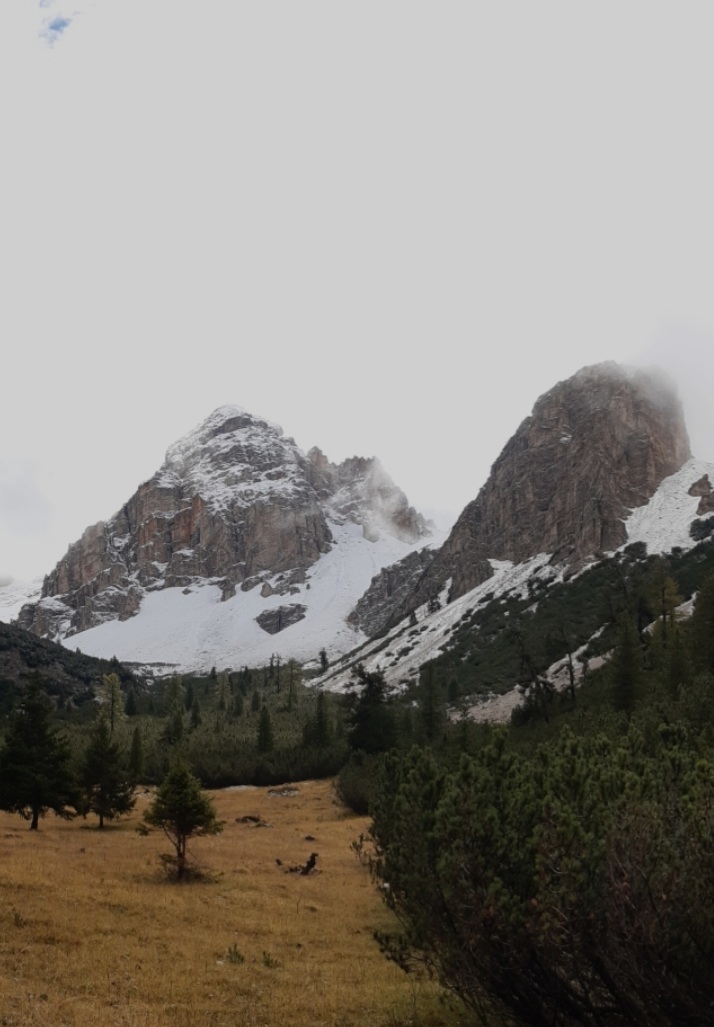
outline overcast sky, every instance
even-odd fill
[[[0,15],[0,334],[3,360],[0,416],[0,573],[24,578],[48,572],[87,525],[110,517],[161,464],[167,447],[221,404],[234,403],[278,423],[306,450],[316,443],[334,460],[376,454],[415,506],[457,514],[481,487],[495,458],[539,395],[586,364],[607,360],[664,364],[680,383],[695,454],[714,461],[714,286],[713,5],[708,2],[462,2],[291,0],[2,0]]]

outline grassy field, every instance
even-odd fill
[[[218,836],[193,840],[190,850],[207,875],[204,881],[181,885],[167,882],[157,857],[172,850],[161,832],[143,838],[136,830],[150,797],[142,794],[133,817],[99,831],[94,818],[67,823],[49,815],[33,833],[19,817],[0,813],[0,1026],[5,1027],[199,1027],[360,1025],[364,1027],[432,1027],[463,1022],[443,1005],[434,986],[405,975],[381,956],[372,938],[373,929],[389,929],[390,916],[349,846],[368,825],[336,802],[330,781],[295,784],[293,794],[276,794],[269,789],[228,790],[212,793],[226,829]],[[305,862],[311,852],[318,852],[317,871],[307,876],[286,872],[287,867]],[[270,827],[239,822],[245,815],[258,817]]]

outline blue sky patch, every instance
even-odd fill
[[[45,25],[41,33],[50,45],[54,44],[56,41],[71,24],[72,19],[64,16],[58,16],[49,20]]]

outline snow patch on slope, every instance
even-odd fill
[[[554,580],[559,572],[549,565],[550,555],[542,553],[523,563],[516,565],[508,561],[489,561],[494,572],[493,576],[468,593],[447,604],[448,582],[440,597],[441,609],[429,614],[427,603],[416,611],[417,622],[415,626],[404,620],[384,636],[362,647],[358,654],[349,654],[330,668],[328,672],[315,682],[316,686],[335,691],[343,691],[352,685],[352,669],[358,661],[369,671],[381,670],[389,687],[399,689],[418,679],[420,666],[442,653],[461,620],[496,596],[511,592],[520,594],[526,591],[529,581],[544,575]]]
[[[215,582],[196,583],[187,589],[171,588],[146,594],[136,615],[124,621],[113,620],[67,638],[62,643],[69,648],[79,647],[86,654],[146,665],[165,664],[179,672],[242,667],[269,661],[272,655],[304,661],[317,660],[320,649],[325,648],[330,659],[365,642],[366,636],[346,624],[346,617],[380,569],[403,558],[409,551],[424,547],[424,538],[411,545],[385,533],[376,542],[367,540],[360,526],[350,521],[329,524],[336,544],[307,571],[305,583],[294,586],[289,595],[262,596],[260,586],[245,592],[238,590],[234,597],[221,602],[221,590]],[[306,608],[305,618],[270,636],[255,620],[260,613],[299,603]],[[430,544],[440,546],[444,534],[435,532]]]
[[[16,619],[22,606],[29,602],[35,602],[40,598],[43,581],[41,577],[28,582],[15,580],[0,586],[0,622],[9,623]]]
[[[543,553],[517,565],[504,561],[490,560],[494,575],[473,590],[434,613],[429,613],[426,605],[417,611],[417,626],[404,621],[390,631],[388,635],[363,647],[358,654],[349,654],[316,683],[322,687],[340,691],[350,686],[354,663],[361,662],[369,672],[380,669],[391,688],[398,688],[418,679],[419,667],[442,653],[462,618],[493,599],[510,593],[520,596],[527,595],[529,582],[539,579],[562,581],[564,568],[550,564],[551,555]],[[691,523],[697,519],[698,497],[688,495],[689,488],[706,474],[714,484],[714,464],[692,458],[674,474],[665,479],[647,503],[631,512],[625,521],[628,538],[626,545],[636,542],[646,542],[648,554],[661,554],[677,546],[685,550],[697,545],[690,533]],[[507,717],[522,696],[515,690],[493,699],[495,715]]]
[[[692,458],[678,471],[664,480],[647,504],[632,511],[625,521],[629,544],[638,541],[646,542],[649,555],[654,555],[670,551],[676,546],[686,550],[697,544],[690,534],[691,523],[697,518],[698,497],[688,495],[688,488],[706,474],[714,485],[714,464]]]

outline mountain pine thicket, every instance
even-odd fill
[[[552,695],[548,711],[535,701],[515,718],[518,726],[481,729],[480,740],[457,757],[452,749],[419,746],[386,754],[372,782],[370,835],[356,846],[402,926],[400,934],[378,937],[385,953],[405,969],[425,968],[470,1009],[477,1023],[561,1027],[702,1025],[713,1023],[714,895],[714,672],[709,653],[714,614],[714,575],[703,580],[689,621],[676,620],[671,603],[660,604],[655,621],[636,623],[642,593],[613,626],[614,651],[606,666],[590,674],[575,695]],[[671,577],[659,597],[675,595]]]

